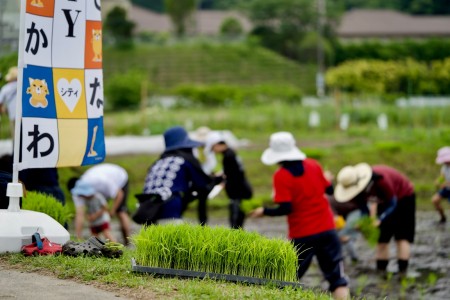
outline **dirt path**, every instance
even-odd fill
[[[435,300],[450,299],[450,222],[443,226],[438,226],[433,223],[437,220],[437,215],[434,211],[425,212],[417,212],[416,239],[415,243],[412,247],[412,257],[407,279],[400,280],[394,274],[385,280],[375,273],[374,249],[369,247],[361,237],[357,241],[356,246],[360,259],[358,263],[352,263],[347,258],[345,262],[345,271],[350,279],[352,294],[358,298],[373,299],[430,299]],[[267,217],[259,219],[248,219],[245,224],[245,230],[256,231],[270,237],[286,237],[286,223],[284,217],[277,217],[271,218]],[[308,286],[320,286],[324,289],[328,288],[315,262],[300,281]],[[395,273],[397,269],[395,254],[395,245],[391,241],[391,256],[388,271]],[[220,218],[210,217],[209,225],[220,225],[229,226],[226,217]],[[113,227],[115,234],[119,236],[118,226],[114,222]],[[138,225],[133,225],[133,232],[139,231]],[[450,215],[449,210],[446,215]]]

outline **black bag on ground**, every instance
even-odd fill
[[[139,224],[148,225],[155,224],[157,221],[162,207],[164,202],[159,195],[155,194],[136,194],[135,196],[138,200],[140,204],[137,210],[132,217],[133,221]]]

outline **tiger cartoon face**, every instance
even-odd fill
[[[30,101],[30,105],[37,108],[39,107],[43,108],[47,107],[48,103],[46,97],[49,93],[48,87],[46,82],[45,79],[37,79],[29,78],[29,81],[30,85],[27,89],[26,93],[31,95]]]
[[[92,38],[91,43],[92,41],[92,46],[94,54],[93,61],[98,62],[102,61],[102,30],[100,29],[93,29],[92,32],[93,37]]]

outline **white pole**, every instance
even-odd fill
[[[23,188],[21,183],[19,183],[18,177],[19,167],[20,145],[20,131],[22,119],[22,94],[23,72],[24,64],[23,53],[25,33],[25,18],[26,0],[21,0],[20,9],[20,27],[18,57],[18,70],[17,87],[16,110],[15,133],[13,143],[13,153],[14,159],[13,166],[12,183],[9,183],[7,187],[7,195],[10,199],[8,210],[14,212],[20,211],[20,199],[23,195]]]

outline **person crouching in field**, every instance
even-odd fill
[[[108,212],[107,200],[99,193],[96,193],[94,187],[87,182],[78,179],[73,189],[71,189],[72,196],[75,204],[80,204],[77,206],[86,207],[87,218],[89,222],[92,235],[97,237],[101,234],[110,241],[115,242],[116,240],[112,234],[110,228],[110,216]],[[77,238],[82,239],[81,233],[77,231]]]
[[[446,218],[444,210],[441,204],[441,200],[445,198],[450,202],[450,147],[445,147],[439,148],[436,159],[436,163],[442,165],[439,178],[436,181],[436,183],[439,187],[439,191],[435,194],[434,194],[432,198],[432,202],[438,212],[440,216],[439,224],[443,224],[446,223]]]
[[[410,245],[414,242],[415,228],[416,197],[413,185],[406,176],[390,166],[378,165],[371,166],[366,163],[360,163],[354,166],[347,166],[341,169],[337,176],[337,184],[334,191],[334,196],[337,201],[342,203],[353,200],[359,203],[365,203],[365,209],[369,211],[370,217],[373,218],[373,225],[380,228],[380,233],[377,244],[376,255],[376,268],[382,275],[386,273],[389,260],[389,242],[394,236],[397,246],[398,271],[400,276],[405,276],[407,271],[410,255]]]
[[[326,191],[332,194],[332,186],[325,177],[321,166],[315,160],[307,158],[305,154],[296,147],[294,138],[290,132],[278,132],[271,135],[270,140],[270,147],[264,151],[261,159],[264,164],[269,165],[278,164],[279,166],[273,177],[273,185],[274,201],[279,206],[275,208],[259,207],[250,213],[250,217],[275,216],[287,215],[289,231],[289,237],[298,251],[299,268],[297,274],[299,279],[305,274],[311,263],[314,256],[318,259],[320,269],[330,285],[329,289],[335,299],[349,299],[348,281],[343,271],[343,261],[340,242],[336,232],[333,214],[329,203],[325,195]]]

